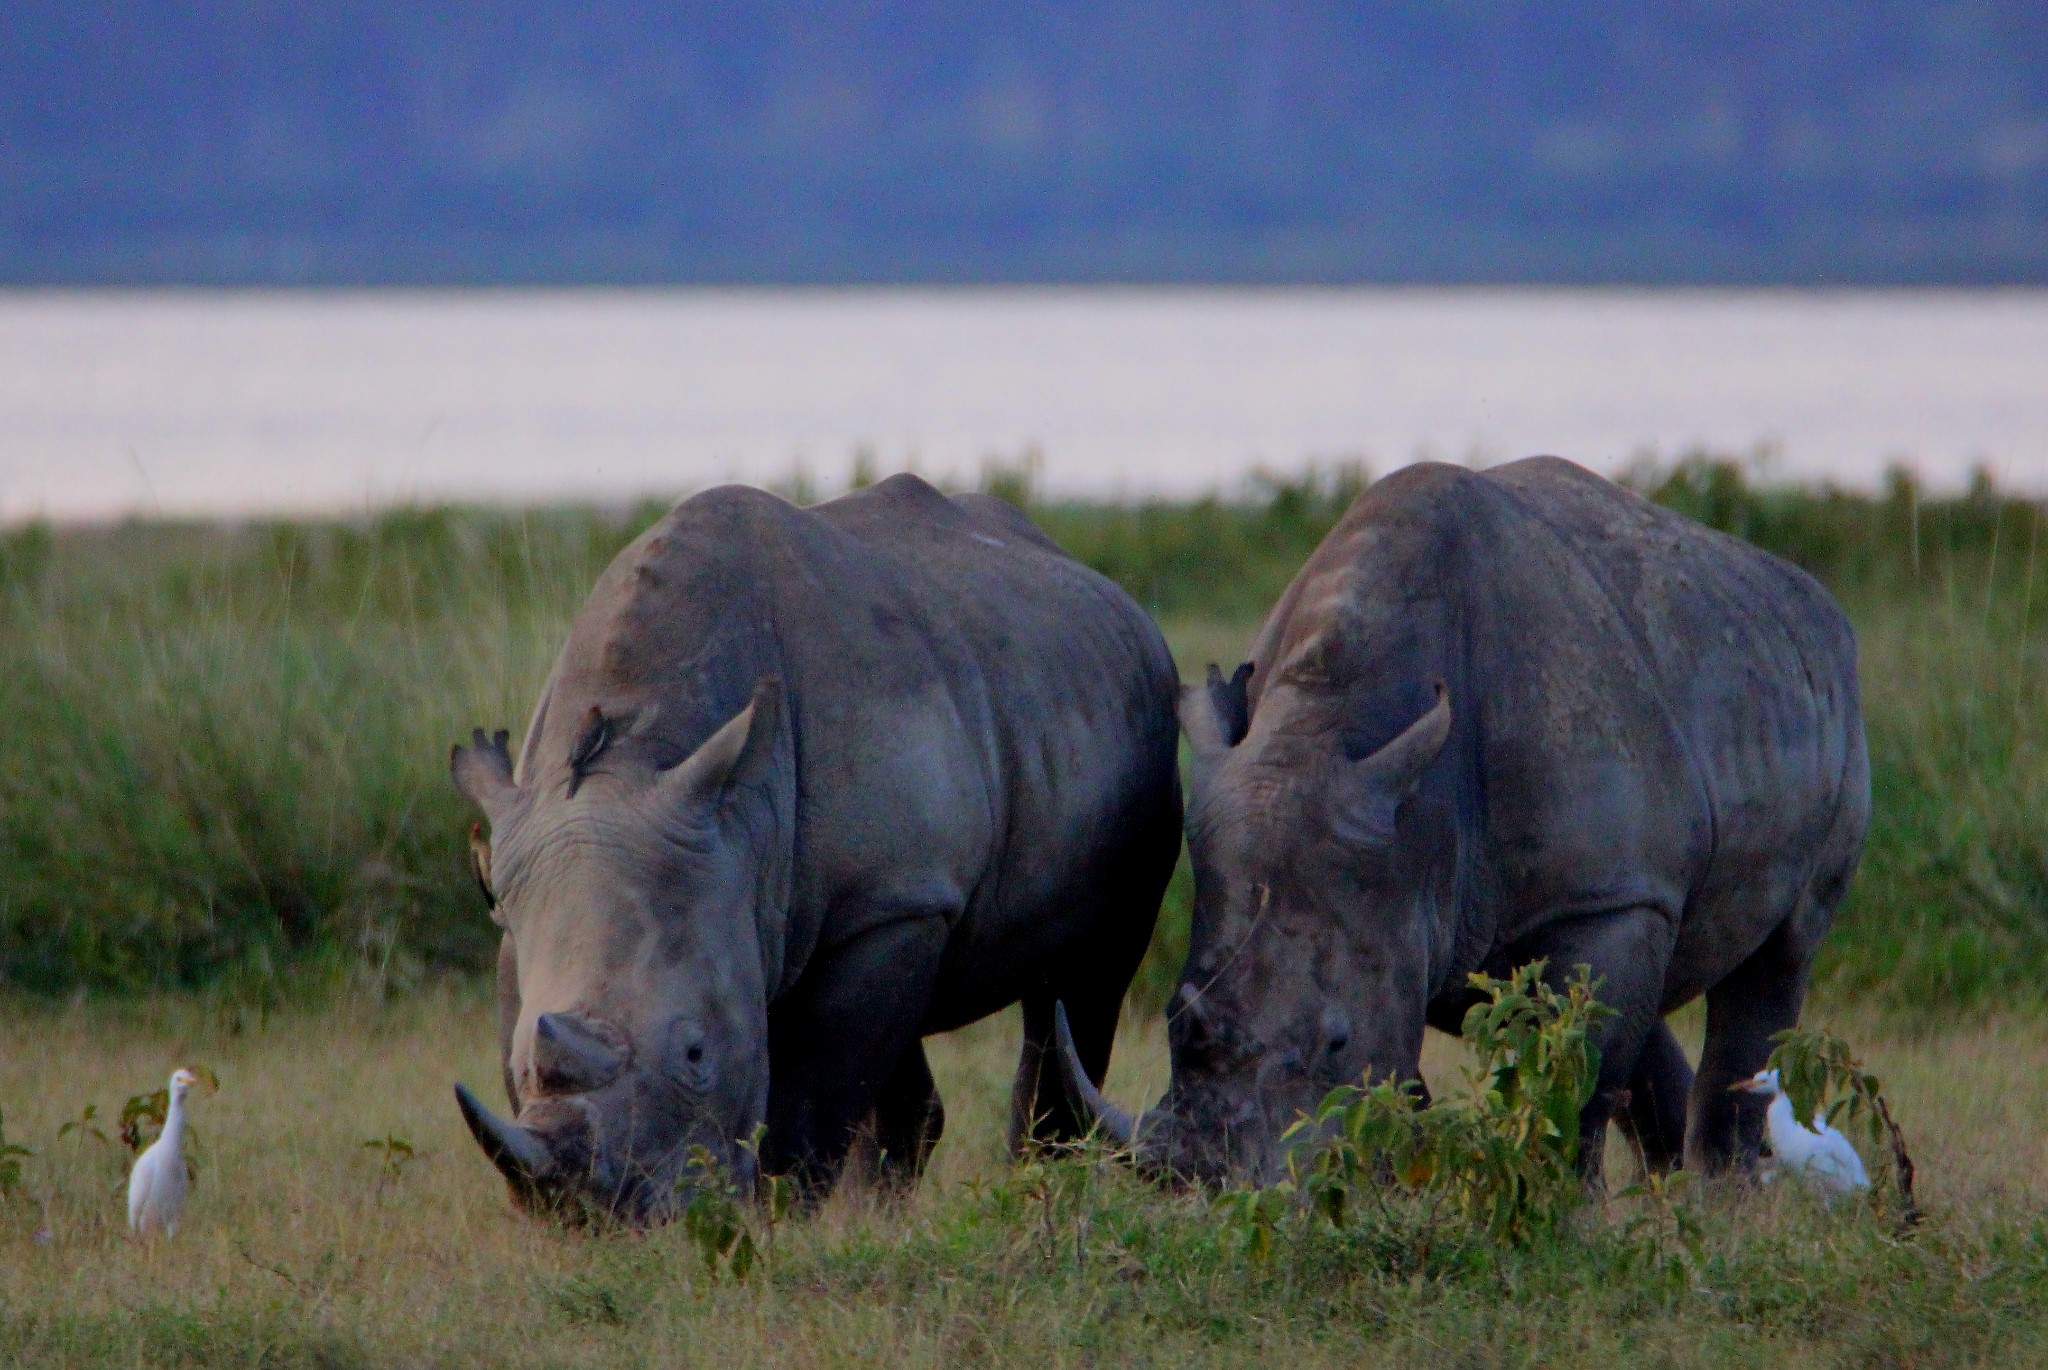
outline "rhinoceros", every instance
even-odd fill
[[[536,706],[515,769],[503,732],[453,750],[452,778],[490,822],[477,860],[500,925],[498,1028],[510,1121],[456,1085],[467,1125],[523,1205],[658,1222],[687,1200],[706,1157],[744,1186],[765,1166],[816,1194],[839,1174],[857,1136],[872,1136],[883,1183],[915,1180],[944,1122],[921,1040],[1022,1001],[1025,1043],[1012,1097],[1012,1141],[1077,1136],[1082,1126],[1043,1060],[1057,999],[1069,1006],[1081,1068],[1101,1078],[1127,984],[1143,954],[1181,841],[1176,669],[1156,625],[1112,583],[1070,558],[1011,505],[979,494],[948,496],[905,474],[807,510],[755,489],[720,487],[682,502],[617,556],[578,615]]]
[[[1285,1129],[1338,1083],[1417,1075],[1426,1024],[1455,1033],[1473,997],[1467,978],[1545,959],[1554,978],[1588,965],[1613,1016],[1595,1035],[1601,1067],[1578,1137],[1581,1172],[1597,1182],[1607,1123],[1618,1120],[1653,1165],[1721,1169],[1756,1158],[1763,1112],[1728,1089],[1763,1066],[1773,1033],[1796,1023],[1812,959],[1857,866],[1869,816],[1869,781],[1853,632],[1835,601],[1804,571],[1555,458],[1534,458],[1478,473],[1437,463],[1408,467],[1365,490],[1307,562],[1260,628],[1246,666],[1185,690],[1181,713],[1192,756],[1186,823],[1196,883],[1190,955],[1170,1007],[1168,1096],[1134,1124],[1070,1064],[1074,1095],[1150,1166],[1203,1180],[1274,1175]],[[1663,1016],[1705,994],[1705,1045],[1697,1080]]]

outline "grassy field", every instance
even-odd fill
[[[1016,1027],[994,1020],[935,1045],[951,1126],[925,1190],[899,1206],[843,1195],[821,1216],[781,1228],[764,1269],[745,1282],[708,1272],[681,1226],[645,1235],[568,1232],[517,1218],[459,1123],[447,1087],[497,1079],[479,967],[495,943],[462,856],[469,816],[445,781],[446,746],[476,721],[518,728],[587,585],[618,546],[660,511],[416,511],[328,524],[13,531],[0,536],[0,1093],[7,1141],[32,1148],[0,1202],[0,1365],[821,1364],[1246,1364],[2005,1365],[2048,1362],[2048,618],[2036,605],[2042,509],[1989,489],[1935,501],[1901,480],[1882,498],[1750,487],[1736,465],[1703,461],[1638,478],[1658,499],[1802,562],[1842,596],[1862,639],[1877,813],[1864,868],[1832,939],[1808,1016],[1836,1024],[1882,1076],[1919,1161],[1926,1220],[1909,1233],[1884,1214],[1735,1184],[1605,1198],[1556,1235],[1519,1250],[1401,1210],[1339,1234],[1304,1225],[1261,1261],[1225,1202],[1152,1192],[1094,1156],[1011,1167],[999,1143]],[[1132,507],[1046,505],[1011,471],[991,481],[1158,614],[1185,670],[1236,658],[1261,612],[1358,487],[1355,472],[1254,486],[1237,499]],[[203,1169],[187,1231],[154,1252],[126,1240],[119,1197],[126,1153],[67,1123],[95,1104],[100,1121],[192,1059],[218,1070],[223,1090],[195,1106]],[[1189,891],[1184,872],[1169,896],[1117,1055],[1112,1091],[1134,1104],[1155,1096],[1166,1072],[1155,1007],[1180,963]],[[1433,1038],[1425,1068],[1438,1088],[1458,1079],[1458,1045]]]
[[[999,1019],[936,1042],[933,1060],[952,1120],[924,1190],[898,1207],[843,1194],[818,1218],[782,1226],[767,1266],[744,1283],[709,1273],[680,1225],[645,1235],[569,1232],[516,1216],[455,1115],[448,1082],[496,1078],[488,1011],[476,993],[431,991],[394,1006],[355,1001],[278,1013],[259,1029],[186,997],[87,1007],[9,1005],[0,1080],[10,1135],[36,1144],[18,1195],[0,1206],[0,1362],[11,1366],[812,1365],[1097,1364],[1859,1366],[2040,1364],[2048,1351],[2048,1033],[2037,1020],[1990,1018],[1963,1028],[1899,1036],[1874,1023],[1852,1023],[1912,1137],[1928,1218],[1909,1236],[1862,1208],[1827,1209],[1794,1188],[1701,1187],[1670,1201],[1638,1195],[1591,1205],[1566,1234],[1521,1252],[1440,1233],[1433,1249],[1383,1230],[1288,1244],[1266,1262],[1253,1261],[1216,1203],[1149,1192],[1112,1165],[1083,1160],[1012,1170],[1001,1149],[1005,1081],[1015,1059],[1015,1022]],[[184,1231],[153,1251],[123,1232],[119,1148],[57,1129],[93,1101],[103,1117],[180,1060],[213,1065],[223,1088],[194,1107],[203,1169]],[[1131,1103],[1153,1098],[1166,1070],[1156,1018],[1126,1026],[1111,1088]],[[1457,1079],[1457,1044],[1433,1036],[1425,1068],[1439,1087]],[[396,1136],[415,1150],[395,1175],[366,1141]]]

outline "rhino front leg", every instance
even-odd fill
[[[884,1120],[874,1117],[888,1085],[901,1082],[902,1062],[918,1043],[948,929],[943,918],[921,916],[891,920],[817,956],[801,981],[770,1009],[770,1077],[766,1158],[770,1170],[791,1175],[806,1202],[816,1202],[829,1192],[859,1136]]]
[[[1591,1186],[1603,1183],[1607,1129],[1635,1077],[1643,1047],[1661,1027],[1661,992],[1675,936],[1672,918],[1659,908],[1636,907],[1618,911],[1576,918],[1546,927],[1515,949],[1511,965],[1546,958],[1545,980],[1560,989],[1582,964],[1590,967],[1598,1000],[1615,1015],[1594,1027],[1591,1037],[1602,1061],[1593,1097],[1581,1111],[1578,1162],[1580,1176]]]
[[[1635,1069],[1628,1082],[1628,1104],[1615,1119],[1634,1143],[1645,1166],[1653,1173],[1665,1173],[1680,1165],[1684,1145],[1688,1098],[1693,1082],[1693,1070],[1668,1023],[1660,1020],[1648,1032],[1638,1054]]]

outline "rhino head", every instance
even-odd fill
[[[1135,1120],[1120,1113],[1093,1089],[1062,1041],[1061,1068],[1079,1108],[1150,1171],[1214,1184],[1236,1177],[1269,1183],[1285,1165],[1281,1136],[1339,1083],[1418,1075],[1430,973],[1430,908],[1442,865],[1429,859],[1450,837],[1406,810],[1449,735],[1452,711],[1441,683],[1433,703],[1405,716],[1397,734],[1360,759],[1345,755],[1336,703],[1319,692],[1282,685],[1265,691],[1254,718],[1244,702],[1245,669],[1226,684],[1212,665],[1208,683],[1185,690],[1180,711],[1193,762],[1186,826],[1195,878],[1190,954],[1167,1012],[1172,1076],[1166,1097]]]
[[[499,1118],[460,1083],[455,1089],[462,1116],[520,1204],[534,1211],[607,1214],[631,1222],[660,1221],[686,1202],[700,1147],[743,1186],[752,1180],[753,1156],[740,1145],[765,1118],[768,1084],[768,941],[762,923],[775,915],[776,845],[787,846],[764,796],[776,744],[780,691],[773,680],[761,682],[749,704],[679,763],[659,769],[643,749],[615,743],[616,723],[594,709],[562,768],[533,767],[545,780],[516,782],[503,733],[454,750],[450,768],[457,788],[484,810],[492,834],[475,859],[505,938],[500,957],[500,1038],[513,1120]]]

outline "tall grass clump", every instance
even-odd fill
[[[323,962],[390,978],[436,964],[479,965],[488,950],[473,893],[462,888],[461,815],[442,774],[447,743],[471,722],[521,719],[590,580],[637,523],[582,514],[518,517],[408,510],[359,525],[270,525],[231,529],[140,525],[51,536],[35,528],[7,539],[0,663],[0,981],[45,991],[85,984],[128,989],[228,983],[260,992],[288,968]]]

